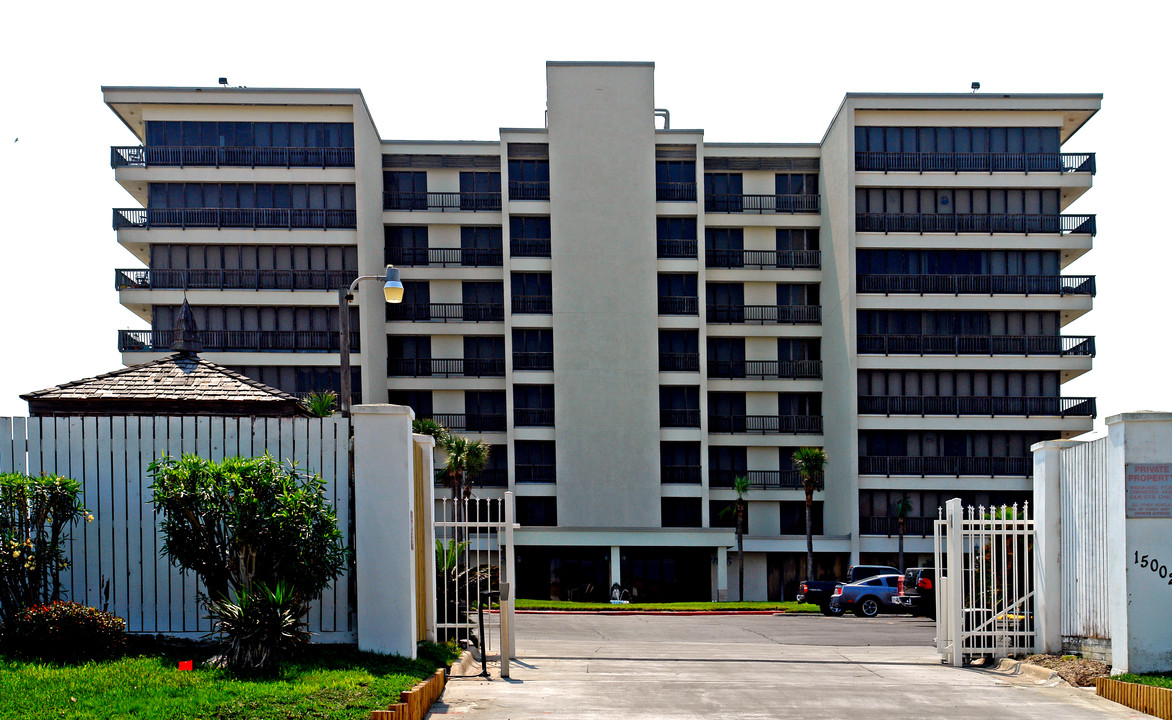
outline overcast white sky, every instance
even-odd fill
[[[1095,311],[1063,329],[1064,334],[1095,334],[1099,353],[1092,372],[1063,386],[1064,395],[1099,397],[1100,417],[1137,409],[1172,409],[1169,373],[1172,239],[1160,210],[1168,206],[1169,128],[1153,121],[1172,118],[1168,87],[1170,12],[1166,3],[984,2],[749,3],[539,2],[215,2],[28,2],[8,4],[0,31],[0,61],[7,85],[0,114],[0,339],[0,416],[28,414],[18,394],[120,368],[115,330],[147,326],[118,304],[112,270],[139,264],[115,242],[110,209],[134,204],[113,180],[108,147],[137,142],[101,101],[100,85],[214,85],[219,76],[250,87],[361,87],[383,138],[497,139],[499,127],[541,126],[545,99],[544,66],[546,60],[648,60],[656,62],[656,105],[670,109],[674,127],[705,129],[708,141],[818,141],[847,91],[963,92],[977,79],[985,92],[1104,92],[1103,109],[1063,149],[1099,153],[1095,187],[1067,211],[1099,214],[1095,249],[1063,272],[1099,276]]]

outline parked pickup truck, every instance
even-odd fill
[[[831,600],[835,587],[839,584],[851,583],[879,575],[895,574],[901,575],[900,571],[890,566],[866,565],[859,565],[849,567],[847,578],[841,581],[817,581],[807,580],[800,583],[797,601],[815,604],[819,606],[823,614],[830,616],[837,616],[843,614],[841,609],[831,607]]]
[[[914,615],[923,615],[935,620],[936,614],[935,585],[935,568],[911,568],[906,571],[899,593],[898,601]]]

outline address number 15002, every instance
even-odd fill
[[[1168,579],[1168,584],[1172,586],[1172,578],[1169,577],[1169,569],[1167,565],[1161,563],[1158,559],[1145,554],[1141,556],[1136,550],[1133,564],[1138,565],[1143,568],[1149,569],[1154,573],[1158,574],[1161,579]]]

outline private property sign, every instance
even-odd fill
[[[1126,464],[1126,491],[1127,517],[1136,518],[1172,518],[1172,464],[1130,464]]]

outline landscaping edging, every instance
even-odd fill
[[[701,616],[724,615],[746,615],[817,614],[812,612],[789,612],[782,610],[717,610],[707,611],[703,610],[689,611],[645,610],[551,610],[529,609],[524,610],[516,609],[514,614],[550,614],[573,615],[601,615],[618,616],[629,615],[652,616]]]
[[[1097,695],[1104,698],[1124,705],[1138,711],[1150,714],[1165,720],[1172,720],[1172,689],[1102,678],[1096,678],[1095,686]]]
[[[445,686],[445,670],[441,668],[436,670],[434,675],[403,692],[399,702],[384,710],[371,710],[370,720],[422,720],[432,705],[439,697]]]

